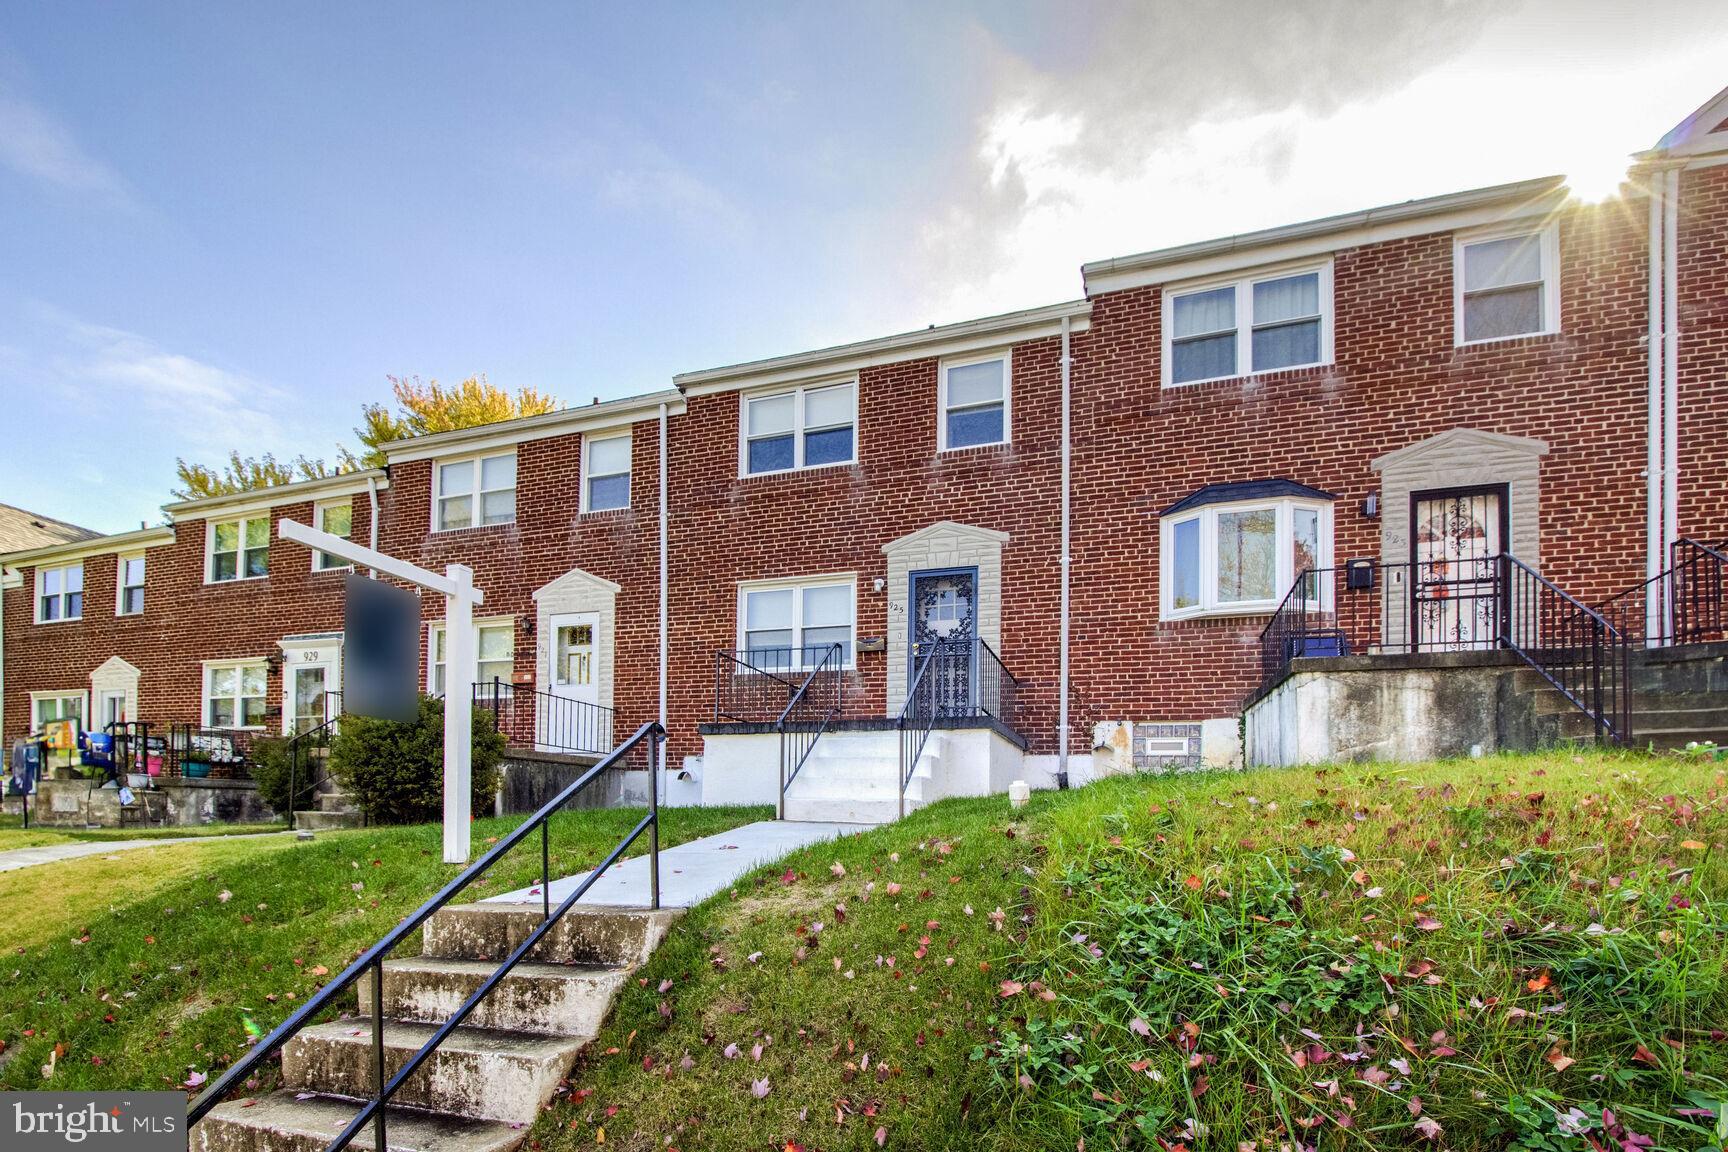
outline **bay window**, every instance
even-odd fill
[[[749,475],[856,462],[856,382],[847,382],[744,398],[742,472]]]
[[[1331,565],[1331,507],[1324,500],[1270,499],[1262,497],[1225,503],[1185,501],[1166,513],[1162,522],[1161,612],[1164,619],[1268,613],[1276,609],[1301,572]],[[1317,599],[1328,591],[1323,581],[1312,579],[1312,595]]]
[[[770,671],[816,668],[832,645],[840,645],[840,666],[852,667],[855,642],[855,582],[851,579],[824,578],[817,580],[767,585],[746,585],[740,589],[739,620],[739,648],[747,652],[746,659],[755,667]]]
[[[1166,387],[1324,363],[1331,360],[1331,265],[1248,276],[1228,283],[1165,293],[1164,380]]]

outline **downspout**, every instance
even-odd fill
[[[667,454],[668,432],[667,428],[668,412],[667,406],[663,401],[659,406],[658,438],[659,458],[658,480],[659,500],[659,656],[658,715],[660,725],[665,728],[668,722],[667,696],[669,655],[668,644],[668,461]]]
[[[367,476],[370,512],[369,527],[369,546],[374,552],[378,548],[379,504],[376,476]],[[377,570],[373,567],[369,572],[369,579],[377,580]]]
[[[1070,564],[1071,393],[1070,318],[1064,315],[1061,330],[1061,532],[1059,564],[1060,603],[1059,638],[1058,767],[1055,779],[1060,790],[1069,786]]]
[[[1678,231],[1680,171],[1676,167],[1666,173],[1663,270],[1664,278],[1664,328],[1663,370],[1665,377],[1664,421],[1666,432],[1664,439],[1663,498],[1664,533],[1663,558],[1665,568],[1671,561],[1673,546],[1679,537],[1677,507],[1678,485],[1678,367],[1679,316],[1677,297]],[[1672,623],[1672,605],[1666,605],[1668,623]]]
[[[1648,220],[1648,289],[1646,346],[1648,370],[1647,392],[1646,525],[1646,579],[1653,582],[1666,567],[1663,558],[1663,461],[1664,421],[1663,412],[1662,229],[1665,174],[1658,170],[1651,174]],[[1653,642],[1660,635],[1663,606],[1660,596],[1646,595],[1645,635]]]

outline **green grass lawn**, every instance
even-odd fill
[[[0,875],[0,945],[9,961],[0,972],[0,1088],[74,1090],[167,1088],[229,1064],[247,1047],[247,1020],[267,1031],[459,870],[442,863],[438,825],[321,833],[310,843],[287,837],[206,840],[35,866]],[[556,819],[551,843],[554,868],[567,875],[592,866],[642,817],[641,809],[570,812]],[[661,843],[668,846],[773,815],[768,808],[663,809]],[[537,836],[468,890],[472,898],[498,894],[539,878]],[[517,817],[476,821],[476,851],[516,825]],[[418,952],[418,939],[403,944],[404,955]]]
[[[1113,779],[1075,792],[1041,794],[1017,814],[1001,799],[943,802],[895,826],[796,853],[690,913],[628,990],[560,1102],[533,1130],[540,1149],[761,1149],[1444,1148],[1619,1149],[1636,1135],[1671,1149],[1721,1148],[1728,1087],[1728,784],[1721,765],[1677,758],[1556,754],[1437,764]]]
[[[0,852],[18,849],[69,843],[221,836],[284,831],[284,823],[252,824],[218,824],[165,828],[129,829],[108,828],[90,829],[44,826],[33,821],[28,829],[24,828],[21,816],[0,816]]]

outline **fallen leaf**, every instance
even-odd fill
[[[1442,1126],[1432,1118],[1425,1117],[1416,1121],[1413,1127],[1421,1136],[1430,1141],[1437,1140],[1443,1131]]]
[[[771,1085],[769,1079],[765,1077],[759,1080],[753,1080],[751,1084],[751,1091],[754,1097],[759,1099],[764,1098],[771,1092]]]

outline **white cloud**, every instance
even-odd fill
[[[1081,262],[1422,196],[1564,171],[1595,188],[1717,87],[1728,19],[1643,21],[1630,5],[1573,6],[1574,24],[1559,25],[1539,11],[1496,9],[1468,0],[1438,9],[1400,5],[1235,5],[1198,16],[1185,7],[1150,5],[1101,11],[1091,52],[1057,70],[1041,71],[981,34],[992,58],[993,94],[976,127],[970,177],[957,197],[930,213],[915,232],[926,309],[933,318],[956,319],[1078,295]]]
[[[108,165],[87,153],[79,144],[68,127],[46,109],[0,79],[0,163],[22,175],[67,192],[96,197],[122,208],[135,208],[134,199],[124,180]]]

